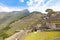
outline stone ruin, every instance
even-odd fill
[[[46,15],[41,18],[40,17],[40,21],[44,24],[42,24],[39,26],[40,25],[31,26],[32,32],[35,31],[41,30],[40,31],[52,30],[55,31],[53,30],[58,31],[60,31],[60,24],[56,24],[53,22],[57,21],[56,22],[60,21],[60,12],[56,12],[52,13],[52,14],[50,18]]]
[[[56,12],[51,14],[55,14],[53,15],[49,18],[47,15],[43,16],[40,20],[41,20],[43,24],[41,25],[40,29],[43,30],[47,30],[45,29],[52,30],[59,30],[60,32],[60,24],[56,24],[53,22],[59,22],[60,20],[60,12]],[[44,21],[46,23],[43,23]]]

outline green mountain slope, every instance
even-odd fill
[[[8,26],[10,24],[26,16],[29,15],[29,11],[27,10],[23,10],[25,11],[20,11],[8,12],[4,17],[0,19],[0,29],[1,29]]]
[[[11,28],[9,26],[16,21],[17,21],[29,15],[30,14],[28,10],[22,10],[24,11],[19,11],[7,12],[3,12],[4,16],[1,18],[0,19],[0,37],[1,37],[5,38],[9,36],[10,35],[6,34],[6,31]],[[0,13],[0,15],[1,14],[3,13]],[[1,16],[2,16],[3,15],[1,15]]]
[[[12,27],[7,31],[5,32],[9,35],[10,35],[14,34],[16,30],[20,30],[26,28],[27,28],[33,25],[34,26],[40,23],[39,19],[44,15],[42,14],[39,12],[40,13],[35,12],[33,13],[32,13],[28,16],[23,18],[23,19],[16,21],[14,22],[16,23],[12,23],[9,27]],[[12,30],[12,31],[11,32],[11,30]]]
[[[24,11],[2,12],[2,13],[0,13],[2,15],[0,16],[0,37],[2,37],[4,39],[18,32],[20,32],[20,30],[25,30],[26,29],[27,30],[27,29],[30,30],[32,33],[29,32],[29,34],[28,35],[26,35],[26,37],[23,38],[23,40],[48,40],[49,39],[49,40],[53,40],[54,38],[59,36],[60,37],[59,33],[60,34],[60,32],[57,32],[53,30],[50,30],[51,28],[54,28],[55,26],[53,24],[49,24],[49,22],[55,23],[55,25],[59,24],[58,26],[60,27],[60,24],[58,23],[60,21],[60,15],[59,14],[55,14],[55,12],[51,14],[51,17],[47,16],[47,14],[44,14],[40,12],[34,11],[35,12],[29,13],[29,11],[28,10],[23,10]],[[40,31],[45,31],[45,32],[34,32],[40,30]],[[56,22],[53,22],[56,21]],[[4,13],[2,14],[2,13]],[[54,14],[52,15],[52,14]],[[56,27],[57,28],[57,26]],[[49,29],[47,30],[47,29]],[[42,37],[44,37],[42,38]],[[52,27],[51,27],[52,26]],[[51,28],[50,28],[51,27]],[[32,29],[32,30],[31,29]],[[45,31],[46,30],[46,31]],[[50,31],[49,30],[50,30]],[[49,32],[48,31],[49,31]],[[54,34],[55,33],[55,34]]]

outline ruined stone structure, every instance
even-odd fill
[[[60,30],[60,12],[52,12],[52,15],[51,13],[50,17],[46,15],[41,18],[40,21],[43,23],[40,28],[42,30],[48,29],[53,30]]]

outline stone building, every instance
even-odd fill
[[[43,23],[41,28],[39,29],[47,29],[56,30],[60,30],[60,12],[53,12],[49,18],[46,14],[43,18],[42,16],[42,21],[41,19],[42,23]],[[45,23],[44,24],[44,22],[45,22]]]

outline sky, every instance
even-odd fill
[[[44,12],[45,12],[45,10],[49,8],[49,9],[53,9],[55,11],[60,11],[60,0],[0,0],[0,12],[6,12],[17,11],[21,11],[27,9],[31,12],[35,11]]]

